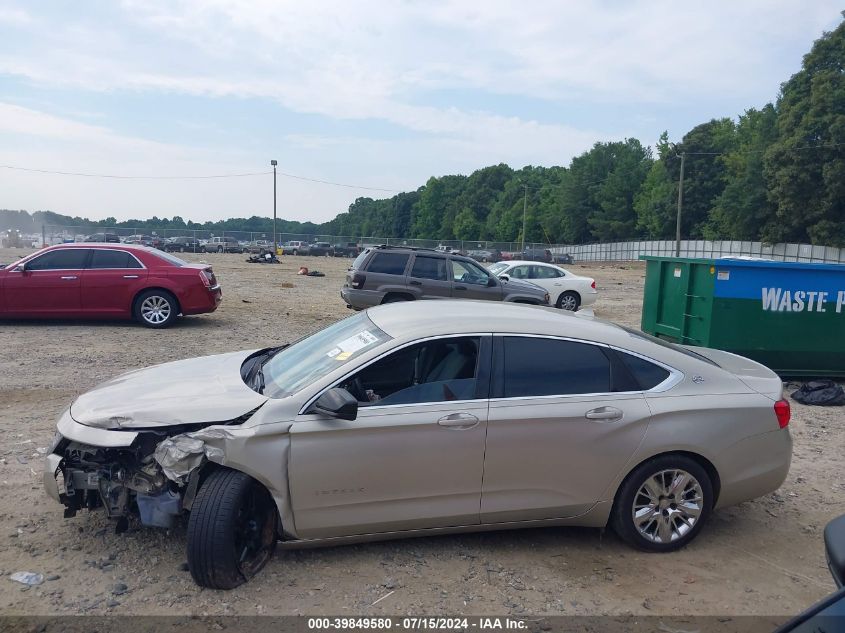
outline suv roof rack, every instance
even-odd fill
[[[400,249],[416,251],[426,251],[431,252],[442,253],[442,251],[438,251],[435,249],[427,247],[420,247],[400,245],[394,245],[381,244],[377,245],[366,246],[363,248],[380,249]]]

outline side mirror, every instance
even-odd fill
[[[313,404],[309,412],[318,413],[331,417],[351,421],[357,419],[358,403],[356,398],[346,390],[341,388],[332,388],[321,395]]]
[[[498,285],[498,283],[495,278],[496,277],[489,277],[488,279],[487,286],[490,287],[494,287]]]
[[[506,282],[509,281],[510,277],[510,276],[506,274],[501,274],[503,275],[499,275],[499,279]]]

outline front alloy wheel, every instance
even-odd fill
[[[221,468],[211,473],[200,488],[191,508],[187,537],[189,569],[194,580],[201,586],[217,589],[231,589],[248,580],[258,573],[272,556],[277,540],[277,510],[271,495],[264,486],[244,473],[226,468]]]
[[[696,536],[709,516],[714,502],[713,486],[707,471],[696,461],[687,455],[665,455],[653,459],[641,465],[630,474],[618,491],[611,518],[611,524],[615,532],[627,543],[639,549],[656,552],[667,552],[682,548]]]

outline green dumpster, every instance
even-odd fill
[[[800,263],[737,259],[694,259],[644,256],[646,271],[641,328],[644,332],[679,343],[721,349],[754,359],[784,376],[845,376],[845,265]]]

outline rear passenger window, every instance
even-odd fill
[[[379,252],[375,254],[367,268],[367,272],[399,275],[403,275],[410,254]]]
[[[504,397],[518,397],[602,393],[610,393],[610,362],[600,347],[591,344],[542,338],[524,337],[504,337]]]
[[[410,276],[415,278],[428,279],[443,281],[447,281],[446,258],[441,258],[422,256],[416,255]]]
[[[113,250],[94,250],[89,268],[96,269],[115,269],[140,268],[140,265],[135,258],[125,251]]]
[[[668,378],[670,374],[667,370],[655,364],[638,357],[626,353],[618,352],[619,356],[639,384],[641,389],[648,390],[656,386]]]

